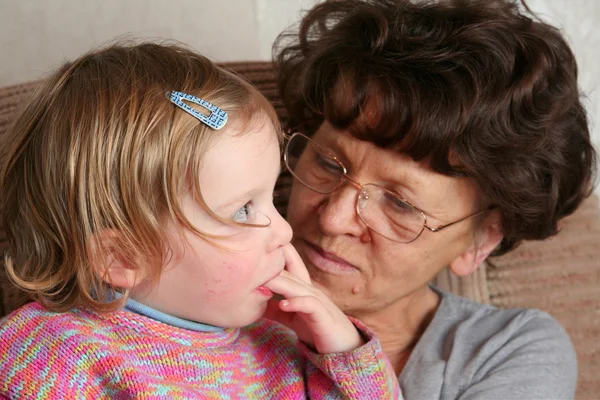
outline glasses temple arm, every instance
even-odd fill
[[[492,206],[487,207],[487,208],[470,215],[468,215],[456,221],[443,225],[441,225],[437,227],[431,227],[427,225],[427,223],[424,224],[424,228],[425,228],[432,232],[438,232],[448,227],[463,221],[470,218],[480,215],[489,211],[496,207],[493,206]]]

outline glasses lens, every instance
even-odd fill
[[[420,234],[424,228],[425,218],[421,212],[391,192],[381,187],[367,183],[363,188],[360,193],[358,198],[357,209],[360,216],[367,225],[374,231],[389,239],[399,242],[408,243],[416,239]]]
[[[341,163],[335,159],[333,155],[323,147],[306,137],[300,134],[293,134],[286,147],[285,158],[286,166],[294,176],[297,179],[304,185],[313,190],[320,193],[329,193],[336,189],[343,178],[344,174],[344,169]]]

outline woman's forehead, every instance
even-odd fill
[[[362,83],[356,82],[348,77],[341,76],[332,89],[330,102],[325,103],[325,116],[348,116],[354,114],[358,109],[359,111],[352,122],[353,130],[359,132],[372,130],[381,124],[381,120],[386,117],[384,114],[384,104],[387,100],[383,91],[379,89],[379,84],[373,81]]]
[[[434,171],[426,160],[414,161],[409,155],[395,149],[384,149],[371,142],[356,138],[348,131],[337,129],[325,121],[314,134],[313,139],[328,149],[344,163],[350,175],[363,183],[376,183],[385,185],[404,196],[428,214],[435,216],[437,209],[446,207],[452,199],[478,196],[474,183],[471,179],[448,176]]]

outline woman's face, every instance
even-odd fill
[[[288,207],[288,220],[294,231],[293,242],[305,262],[313,280],[327,292],[343,311],[353,315],[370,314],[410,299],[412,294],[421,292],[438,272],[460,257],[465,257],[472,247],[474,219],[468,219],[434,234],[426,229],[414,242],[408,244],[391,241],[370,230],[356,213],[357,187],[347,184],[328,195],[316,193],[294,180]],[[426,214],[429,226],[436,227],[459,219],[477,211],[477,192],[474,184],[468,179],[448,177],[432,171],[423,163],[418,163],[395,151],[382,149],[369,142],[357,140],[347,132],[336,130],[326,121],[311,138],[327,148],[340,159],[353,179],[362,184],[374,183],[395,191]]]

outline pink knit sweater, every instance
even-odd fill
[[[31,303],[14,312],[0,323],[0,397],[12,399],[225,399],[334,399],[339,398],[362,399],[401,399],[397,379],[384,355],[379,342],[365,326],[354,321],[369,342],[351,352],[325,355],[317,354],[298,342],[290,330],[274,322],[263,320],[242,329],[229,329],[219,332],[198,332],[177,328],[125,310],[104,314],[78,309],[65,313],[52,313],[37,303]]]

